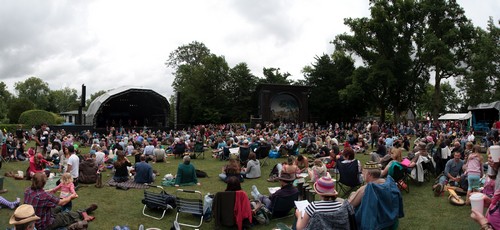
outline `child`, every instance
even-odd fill
[[[469,197],[473,189],[478,189],[479,187],[480,178],[481,178],[483,173],[482,166],[482,157],[480,153],[479,154],[480,149],[480,145],[475,145],[472,152],[469,156],[467,160],[467,162],[465,166],[468,179],[468,186],[466,202],[468,205],[470,202]]]
[[[309,174],[312,182],[315,182],[320,178],[327,176],[327,170],[325,166],[321,160],[319,159],[315,159],[314,161],[314,165],[310,171],[309,169]]]
[[[54,193],[60,190],[60,198],[65,198],[71,196],[78,197],[78,196],[75,191],[75,187],[73,183],[73,179],[70,173],[64,173],[61,178],[61,183],[57,186],[54,188],[47,191],[47,192],[52,193]],[[71,211],[72,205],[72,201],[69,201],[67,204],[62,207],[62,211]]]

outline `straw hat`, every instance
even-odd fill
[[[35,221],[40,219],[40,217],[36,216],[35,213],[34,209],[32,205],[24,204],[18,207],[14,212],[9,221],[9,224],[14,225],[16,225],[28,223],[32,221]]]
[[[338,194],[336,190],[335,189],[335,182],[332,178],[328,177],[323,177],[321,178],[315,182],[314,187],[314,189],[318,195],[327,196],[335,196]]]
[[[377,163],[372,161],[368,161],[368,163],[367,161],[363,167],[365,169],[380,169],[380,165]]]

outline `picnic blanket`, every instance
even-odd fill
[[[175,179],[166,179],[161,182],[161,185],[164,186],[168,187],[173,186],[171,187],[175,186]],[[192,186],[197,184],[193,182],[188,183],[180,184],[180,186]]]
[[[55,188],[57,186],[56,183],[60,178],[60,176],[58,175],[56,176],[55,176],[51,178],[47,179],[47,181],[44,187],[44,190],[47,190]]]
[[[129,179],[128,181],[119,183],[113,180],[112,176],[108,181],[107,184],[110,186],[117,186],[131,188],[142,189],[146,189],[150,187],[149,185],[136,183],[133,180]]]

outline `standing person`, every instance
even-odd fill
[[[374,149],[374,147],[373,147],[375,142],[378,141],[379,129],[378,123],[375,119],[373,122],[373,123],[370,128],[371,138],[371,149]]]
[[[78,196],[76,193],[75,188],[71,174],[68,173],[64,173],[61,178],[61,183],[54,188],[46,191],[49,193],[55,193],[60,190],[60,198],[62,199],[73,196],[73,197],[77,198]],[[72,207],[72,202],[71,200],[63,206],[62,207],[62,211],[64,212],[71,211]]]
[[[473,147],[473,151],[468,157],[465,166],[466,170],[465,174],[467,175],[468,185],[467,195],[466,200],[466,204],[470,204],[470,202],[469,198],[471,193],[473,189],[478,190],[480,186],[480,179],[483,175],[482,164],[483,160],[481,154],[479,153],[480,149],[480,145],[476,145]]]
[[[71,175],[73,179],[73,182],[76,188],[78,187],[79,168],[80,160],[78,156],[76,155],[75,150],[73,145],[71,145],[67,147],[70,156],[67,163],[67,168],[66,172],[69,172]]]
[[[43,122],[42,124],[41,122],[41,127],[40,129],[36,131],[34,138],[36,147],[36,153],[42,153],[42,155],[45,155],[45,150],[43,140],[44,142],[44,137],[43,132],[46,131],[47,125],[47,123]]]

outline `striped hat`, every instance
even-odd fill
[[[335,182],[332,178],[328,177],[323,177],[321,178],[315,182],[314,187],[314,189],[318,195],[327,196],[335,196],[338,194],[336,190],[335,189]]]

